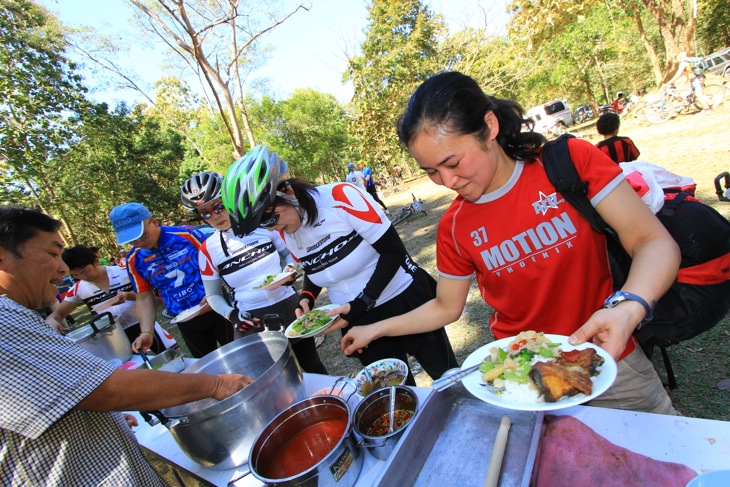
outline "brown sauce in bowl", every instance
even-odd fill
[[[340,420],[326,420],[308,427],[295,435],[274,454],[268,465],[265,465],[261,472],[263,476],[272,479],[279,479],[291,477],[305,471],[318,463],[331,452],[343,436],[347,427],[347,422]]]
[[[385,413],[376,420],[367,431],[367,435],[375,437],[389,435],[390,413]],[[411,419],[414,413],[412,410],[399,410],[394,410],[393,431],[397,431],[405,426]]]

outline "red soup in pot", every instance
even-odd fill
[[[347,421],[337,420],[326,420],[310,426],[295,435],[276,452],[270,462],[259,472],[264,476],[271,479],[278,479],[291,477],[305,471],[318,463],[331,452],[343,436],[348,425]]]

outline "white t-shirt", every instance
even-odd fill
[[[92,310],[98,313],[111,312],[113,319],[125,329],[139,322],[135,312],[135,301],[131,300],[119,304],[106,307],[105,302],[114,299],[119,292],[133,292],[132,286],[126,270],[116,266],[102,266],[106,271],[109,282],[109,292],[104,291],[91,282],[83,280],[77,282],[67,291],[65,299],[76,304],[85,304]]]
[[[267,276],[282,273],[281,254],[288,254],[285,244],[278,233],[259,228],[242,237],[236,237],[230,229],[226,231],[217,231],[202,244],[198,257],[203,281],[223,279],[234,291],[238,309],[243,310],[258,309],[276,304],[294,294],[292,286],[280,286],[269,291],[254,288],[259,286]]]
[[[316,285],[327,288],[331,302],[337,304],[347,303],[361,293],[375,270],[379,255],[372,245],[387,231],[391,224],[389,220],[370,195],[349,184],[337,183],[317,187],[318,192],[312,194],[319,212],[316,222],[310,222],[307,216],[295,234],[283,234],[287,247],[299,261],[310,280]],[[376,300],[377,306],[397,296],[411,284],[412,276],[403,269],[414,263],[404,262]]]

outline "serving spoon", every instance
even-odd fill
[[[396,390],[395,386],[390,386],[390,393],[389,416],[389,433],[393,433],[394,429],[394,415],[396,399]]]
[[[432,386],[433,389],[440,392],[450,387],[475,371],[483,364],[481,362],[477,364],[464,369],[454,368],[448,370],[437,380],[433,381]]]

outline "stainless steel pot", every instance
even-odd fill
[[[418,409],[418,398],[414,391],[405,386],[393,386],[395,393],[395,410],[407,410],[413,412],[410,421],[402,428],[382,436],[374,436],[367,434],[375,422],[384,415],[390,413],[390,394],[391,388],[380,389],[372,393],[362,400],[355,411],[353,421],[355,432],[363,439],[358,445],[368,448],[371,454],[380,460],[387,460],[395,448],[400,438],[414,420]]]
[[[182,374],[203,373],[218,374],[233,373],[247,375],[255,379],[253,383],[235,394],[221,401],[210,398],[160,410],[161,418],[184,453],[197,462],[205,466],[220,469],[234,468],[245,464],[248,459],[250,449],[257,435],[274,416],[295,402],[305,397],[302,371],[294,355],[288,340],[281,332],[263,332],[236,340],[219,348],[185,369]]]
[[[346,401],[331,394],[309,398],[292,405],[273,419],[256,438],[250,452],[249,467],[256,478],[268,485],[287,487],[352,487],[358,479],[362,467],[363,457],[352,432],[351,417]]]
[[[120,360],[122,362],[126,362],[131,358],[132,354],[131,344],[126,334],[120,325],[114,323],[114,320],[110,312],[104,312],[93,317],[89,323],[66,334],[66,336],[89,352],[105,360],[110,361]]]

